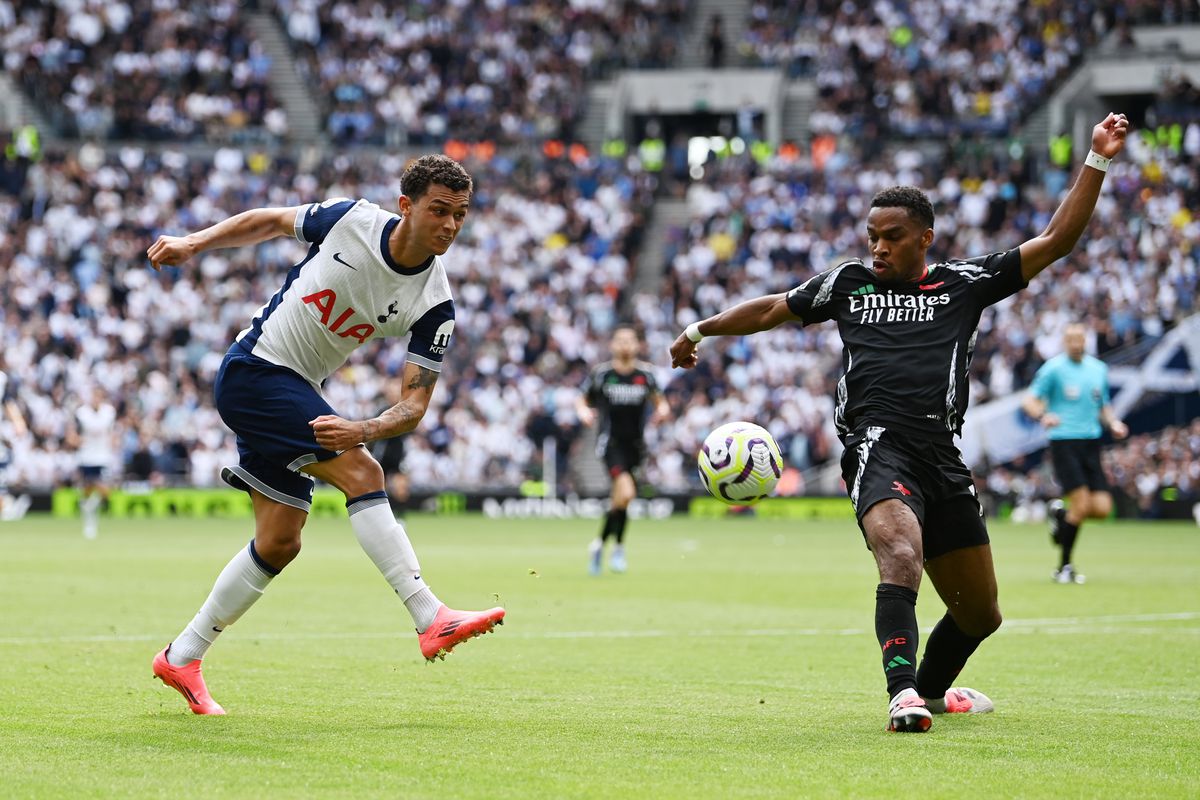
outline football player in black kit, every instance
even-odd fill
[[[1093,213],[1109,161],[1122,150],[1129,125],[1124,115],[1110,113],[1092,132],[1092,151],[1044,232],[1010,251],[928,265],[925,256],[934,239],[933,207],[927,197],[914,187],[893,187],[873,197],[866,225],[871,261],[846,260],[787,292],[747,301],[689,327],[671,346],[672,366],[691,369],[697,362],[696,345],[704,336],[753,334],[791,321],[809,324],[836,319],[844,347],[842,376],[836,390],[836,423],[843,443],[842,472],[861,530],[878,566],[875,621],[889,697],[888,731],[927,731],[932,723],[931,713],[992,711],[993,703],[980,692],[950,686],[972,653],[1002,623],[990,545],[969,471],[952,439],[960,431],[968,397],[967,373],[982,310],[1024,288],[1029,280],[1073,249]],[[924,568],[948,611],[932,630],[918,669],[915,603]]]
[[[582,424],[590,426],[599,418],[601,425],[597,433],[597,455],[604,463],[612,480],[611,502],[600,534],[589,547],[589,573],[599,575],[604,544],[611,536],[616,541],[608,563],[613,572],[624,572],[627,565],[624,547],[624,533],[627,521],[627,508],[637,492],[633,474],[645,457],[644,431],[649,409],[653,405],[651,424],[666,418],[669,408],[654,379],[652,365],[636,361],[641,342],[633,326],[622,325],[614,329],[610,343],[612,360],[598,366],[591,372],[577,403],[577,413]]]

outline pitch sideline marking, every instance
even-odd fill
[[[999,633],[1031,633],[1076,634],[1126,632],[1156,633],[1166,629],[1143,625],[1136,627],[1120,624],[1200,620],[1200,611],[1185,611],[1141,614],[1006,620]],[[701,638],[740,637],[764,638],[769,637],[855,636],[870,633],[866,629],[773,628],[742,630],[654,630],[506,632],[505,638],[536,639],[621,639],[686,637]],[[163,641],[165,637],[155,634],[110,634],[106,635],[43,637],[0,637],[0,645],[87,644]],[[246,636],[247,640],[354,640],[407,638],[403,632],[352,632],[332,633],[312,632],[274,633],[266,632]],[[1177,632],[1200,633],[1200,628],[1168,629]]]

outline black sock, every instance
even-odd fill
[[[940,698],[949,689],[968,659],[984,639],[968,636],[959,628],[948,612],[937,624],[929,636],[917,675],[917,688],[920,695],[926,698]]]
[[[882,651],[882,659],[889,699],[906,688],[915,688],[918,632],[915,608],[917,592],[909,588],[893,584],[879,583],[876,593],[876,606],[875,629]]]
[[[1080,525],[1071,523],[1064,518],[1059,527],[1059,542],[1062,552],[1060,568],[1070,563],[1074,545],[1076,541]]]
[[[627,519],[627,511],[624,509],[613,509],[609,513],[612,528],[618,545],[623,544],[624,535]]]

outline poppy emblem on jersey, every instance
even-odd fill
[[[386,315],[378,315],[377,319],[379,323],[386,323],[388,319],[398,313],[398,301],[389,304]]]
[[[901,492],[904,496],[911,496],[911,491],[898,481],[894,481],[892,487],[893,490]]]

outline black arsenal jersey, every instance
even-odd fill
[[[922,433],[959,433],[968,402],[969,384],[967,378],[982,310],[1025,287],[1018,249],[965,260],[954,260],[929,266],[920,281],[904,284],[883,284],[861,260],[849,260],[813,277],[787,294],[789,308],[805,325],[835,319],[843,342],[843,374],[837,386],[835,423],[841,435],[867,423]]]
[[[610,361],[598,366],[592,371],[583,388],[587,403],[597,409],[600,420],[599,436],[608,436],[611,440],[626,443],[642,443],[649,402],[658,391],[651,365],[637,362],[633,370],[624,374],[617,371]]]

